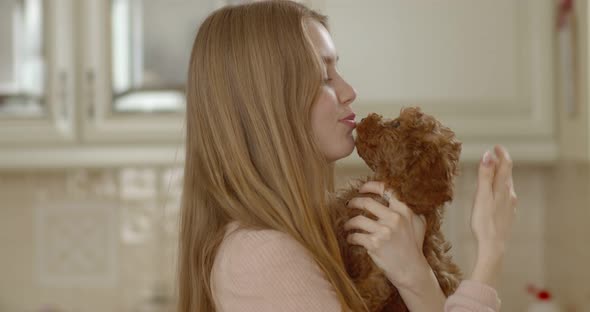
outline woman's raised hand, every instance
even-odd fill
[[[494,286],[501,266],[505,250],[505,246],[509,239],[514,217],[516,213],[517,198],[512,177],[512,161],[508,152],[503,146],[495,145],[493,153],[489,151],[485,153],[479,166],[477,189],[475,196],[471,220],[471,227],[478,244],[478,252],[477,261],[472,275],[472,279]]]

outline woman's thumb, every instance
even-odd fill
[[[486,196],[491,195],[493,191],[492,188],[495,172],[495,165],[496,163],[495,158],[492,153],[488,149],[485,153],[480,163],[478,175],[477,196]]]

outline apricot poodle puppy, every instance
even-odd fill
[[[458,163],[461,151],[461,143],[457,140],[453,131],[443,125],[433,117],[422,112],[419,107],[402,108],[398,119],[385,119],[373,113],[362,119],[357,126],[356,148],[359,155],[373,171],[373,175],[350,183],[349,187],[337,192],[333,202],[334,220],[342,256],[348,273],[355,283],[370,311],[408,311],[397,290],[373,262],[364,247],[349,244],[345,238],[354,231],[344,230],[343,226],[346,221],[360,214],[376,220],[375,216],[364,210],[345,207],[346,202],[354,197],[370,196],[387,206],[380,196],[373,194],[360,194],[357,189],[367,181],[381,181],[396,194],[397,198],[416,213],[426,218],[426,230],[423,248],[424,255],[432,268],[444,293],[448,296],[454,292],[458,286],[461,278],[461,272],[457,265],[453,262],[449,253],[451,246],[445,239],[441,230],[445,205],[453,199],[453,185],[455,176],[458,175]]]

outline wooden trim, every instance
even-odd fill
[[[3,149],[0,153],[0,170],[18,169],[84,168],[161,165],[170,166],[183,164],[185,152],[183,144],[147,145],[123,146],[112,145],[106,146],[76,146],[54,147],[22,148]],[[505,145],[509,150],[516,164],[550,164],[557,160],[558,155],[555,143],[551,142],[513,142]],[[464,143],[461,161],[468,163],[477,163],[484,151],[491,148],[494,144],[472,143]],[[365,167],[364,163],[355,152],[347,158],[338,161],[337,166],[342,167]]]

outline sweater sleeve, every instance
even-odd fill
[[[500,310],[501,302],[495,289],[489,286],[479,282],[471,280],[462,281],[457,290],[453,295],[449,296],[445,304],[444,311],[447,312],[496,312]]]
[[[285,233],[269,230],[259,231],[241,231],[227,237],[215,260],[212,278],[214,300],[219,312],[260,312],[281,311],[338,312],[342,310],[337,295],[319,267],[304,247]]]

